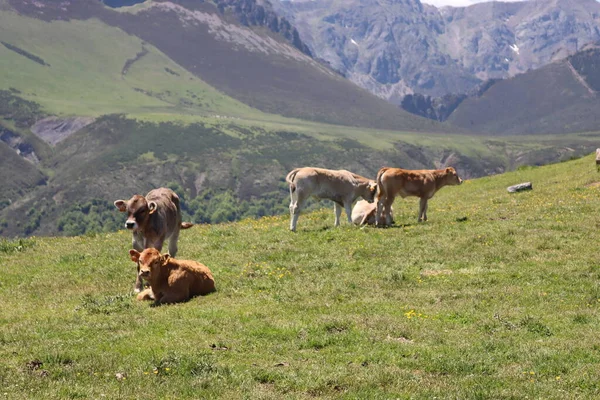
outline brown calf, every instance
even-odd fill
[[[597,168],[597,172],[600,168],[600,148],[597,148],[596,151],[596,155],[595,159]]]
[[[208,294],[216,290],[213,276],[208,267],[195,261],[174,259],[168,254],[161,254],[157,249],[149,248],[140,253],[133,249],[129,251],[131,260],[138,264],[139,276],[149,282],[150,288],[138,293],[137,300],[144,300],[154,299],[156,305],[181,302],[186,301],[195,296]]]
[[[397,194],[402,197],[415,196],[420,198],[420,203],[418,221],[427,220],[427,214],[428,200],[433,197],[438,190],[447,185],[458,185],[462,183],[462,179],[457,174],[454,168],[450,167],[440,170],[408,170],[397,168],[391,168],[385,167],[380,169],[377,175],[377,188],[376,201],[377,205],[376,220],[376,225],[383,225],[381,218],[382,211],[391,207]],[[386,223],[391,224],[390,217],[386,215]]]
[[[370,203],[364,200],[359,200],[355,205],[352,210],[352,222],[356,225],[365,225],[363,224],[374,225],[376,222],[376,213],[377,203]],[[390,210],[391,220],[391,224],[393,224],[393,209]],[[386,219],[387,221],[387,214]]]
[[[121,212],[127,212],[126,228],[132,231],[132,247],[139,251],[149,248],[155,248],[161,252],[165,240],[169,238],[169,253],[174,257],[178,250],[177,245],[180,229],[186,229],[194,225],[188,222],[181,222],[181,214],[178,196],[169,188],[159,188],[150,191],[146,196],[134,195],[129,201],[118,200],[113,203]],[[143,287],[143,283],[138,273],[134,291],[139,292]]]
[[[345,170],[331,170],[319,168],[304,167],[293,170],[286,176],[286,180],[289,184],[291,202],[289,207],[290,211],[290,230],[295,231],[298,218],[305,201],[311,196],[321,199],[328,199],[334,201],[335,221],[334,225],[338,227],[342,208],[345,208],[349,223],[352,223],[351,216],[351,205],[358,197],[362,197],[369,202],[373,201],[376,190],[376,182]]]

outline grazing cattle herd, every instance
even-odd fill
[[[137,273],[135,288],[138,300],[154,300],[155,305],[186,301],[195,296],[207,294],[216,290],[212,272],[205,266],[195,261],[175,259],[179,231],[194,225],[182,221],[179,197],[167,187],[151,190],[146,196],[134,195],[129,201],[118,200],[113,203],[122,212],[127,212],[126,228],[132,231],[132,248],[129,252],[131,260],[137,264]],[[410,170],[384,167],[379,170],[375,181],[345,170],[332,170],[320,168],[305,167],[292,170],[286,177],[290,193],[290,230],[295,232],[299,215],[308,198],[327,199],[334,201],[335,226],[339,226],[341,212],[344,207],[349,223],[375,225],[379,227],[394,225],[392,205],[396,196],[415,196],[420,198],[418,221],[427,221],[427,210],[428,202],[438,190],[447,185],[458,185],[463,182],[453,167],[437,170]],[[160,254],[165,239],[169,239],[169,253]],[[352,210],[352,204],[359,196],[364,199],[357,202]],[[148,281],[150,288],[144,289],[143,280]]]

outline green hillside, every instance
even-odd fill
[[[157,398],[289,399],[320,398],[497,398],[592,399],[600,395],[600,352],[596,338],[600,323],[600,266],[594,245],[600,238],[595,211],[600,207],[599,178],[592,155],[583,159],[468,181],[461,186],[442,189],[430,203],[429,222],[416,224],[418,200],[411,198],[395,202],[396,226],[389,229],[334,227],[330,208],[300,217],[298,233],[289,233],[287,216],[243,220],[238,223],[196,226],[182,233],[179,244],[181,258],[196,259],[212,268],[219,291],[183,304],[153,308],[135,301],[132,290],[135,266],[128,258],[130,235],[125,231],[69,238],[36,238],[0,242],[0,343],[2,394],[9,399],[117,398],[134,399],[145,393]],[[506,193],[506,186],[526,181],[533,182],[533,191],[516,194]]]
[[[567,159],[592,151],[597,145],[598,134],[563,137],[554,136],[499,141],[487,138],[452,135],[429,135],[354,129],[313,125],[313,131],[307,125],[291,130],[275,123],[268,128],[253,125],[210,120],[187,125],[168,122],[157,123],[141,122],[120,116],[106,116],[59,143],[41,164],[51,177],[26,197],[0,196],[12,204],[0,211],[0,218],[4,221],[0,233],[5,236],[73,235],[114,230],[122,224],[111,202],[162,186],[172,187],[182,197],[186,218],[194,222],[223,222],[237,220],[246,216],[286,214],[289,201],[289,191],[284,179],[288,171],[299,166],[310,165],[336,169],[343,168],[374,178],[379,168],[386,165],[417,169],[453,164],[464,178],[497,173],[523,165],[540,164]]]
[[[74,20],[46,22],[9,11],[1,11],[0,18],[3,45],[0,44],[0,89],[16,88],[24,98],[39,103],[47,114],[63,116],[97,116],[115,113],[133,114],[138,113],[154,113],[167,114],[176,119],[181,115],[204,115],[225,114],[229,116],[258,117],[261,113],[218,92],[176,64],[154,47],[138,38],[95,19],[83,21]],[[23,53],[37,57],[26,57]]]
[[[591,48],[566,59],[514,77],[496,82],[480,96],[469,97],[460,104],[446,121],[452,124],[475,132],[491,135],[554,134],[595,131],[600,127],[597,111],[600,106],[598,95],[597,71],[600,67],[600,50]]]

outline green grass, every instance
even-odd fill
[[[69,238],[31,238],[22,242],[0,241],[0,358],[0,384],[4,398],[139,398],[140,394],[161,398],[367,398],[374,399],[405,398],[597,398],[600,393],[600,347],[596,342],[600,321],[600,265],[595,244],[600,238],[596,211],[600,206],[597,184],[600,180],[592,157],[465,182],[461,187],[443,188],[430,203],[428,223],[416,224],[417,200],[412,198],[395,202],[396,226],[388,229],[343,227],[332,229],[333,211],[328,209],[300,216],[297,234],[289,233],[286,215],[215,226],[197,226],[181,234],[179,257],[201,260],[214,271],[218,292],[180,305],[153,308],[135,301],[131,292],[135,267],[128,259],[130,235],[124,232]],[[506,193],[506,186],[532,180],[534,191],[516,194]]]

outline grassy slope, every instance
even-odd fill
[[[395,202],[398,227],[383,230],[348,227],[331,228],[333,216],[329,209],[300,217],[298,234],[288,233],[288,217],[275,217],[217,226],[198,226],[181,234],[180,257],[200,260],[213,269],[219,292],[179,305],[155,308],[135,301],[131,293],[134,265],[127,258],[129,235],[125,232],[74,238],[38,238],[0,243],[0,334],[0,357],[4,360],[0,380],[6,398],[138,398],[141,392],[160,398],[434,398],[597,398],[600,392],[600,349],[595,338],[600,327],[600,267],[594,245],[600,238],[594,211],[600,206],[597,184],[600,180],[591,157],[467,182],[462,186],[442,189],[430,203],[429,222],[416,225],[417,200],[409,199]],[[534,191],[508,195],[506,185],[532,180]],[[28,367],[34,359],[43,363],[40,368]],[[126,380],[115,379],[117,372],[126,374]]]
[[[95,116],[112,113],[161,113],[177,119],[179,115],[211,115],[217,113],[226,113],[232,116],[259,117],[262,113],[221,94],[176,64],[150,44],[143,44],[140,39],[96,20],[80,21],[54,21],[50,23],[16,14],[10,11],[3,11],[0,15],[2,40],[39,57],[51,66],[44,66],[0,45],[0,89],[16,88],[21,91],[26,99],[40,103],[47,113],[59,115]],[[132,64],[126,74],[122,76],[122,70],[127,60],[134,59],[144,46],[149,52]],[[167,72],[166,68],[180,75]],[[147,93],[134,90],[141,89]]]
[[[0,197],[0,203],[9,199],[15,199],[20,196],[24,195],[27,190],[35,187],[45,181],[45,176],[33,165],[15,153],[15,151],[2,142],[0,142],[0,182],[3,182],[2,189],[2,194]],[[2,209],[3,205],[0,205],[0,209]]]

